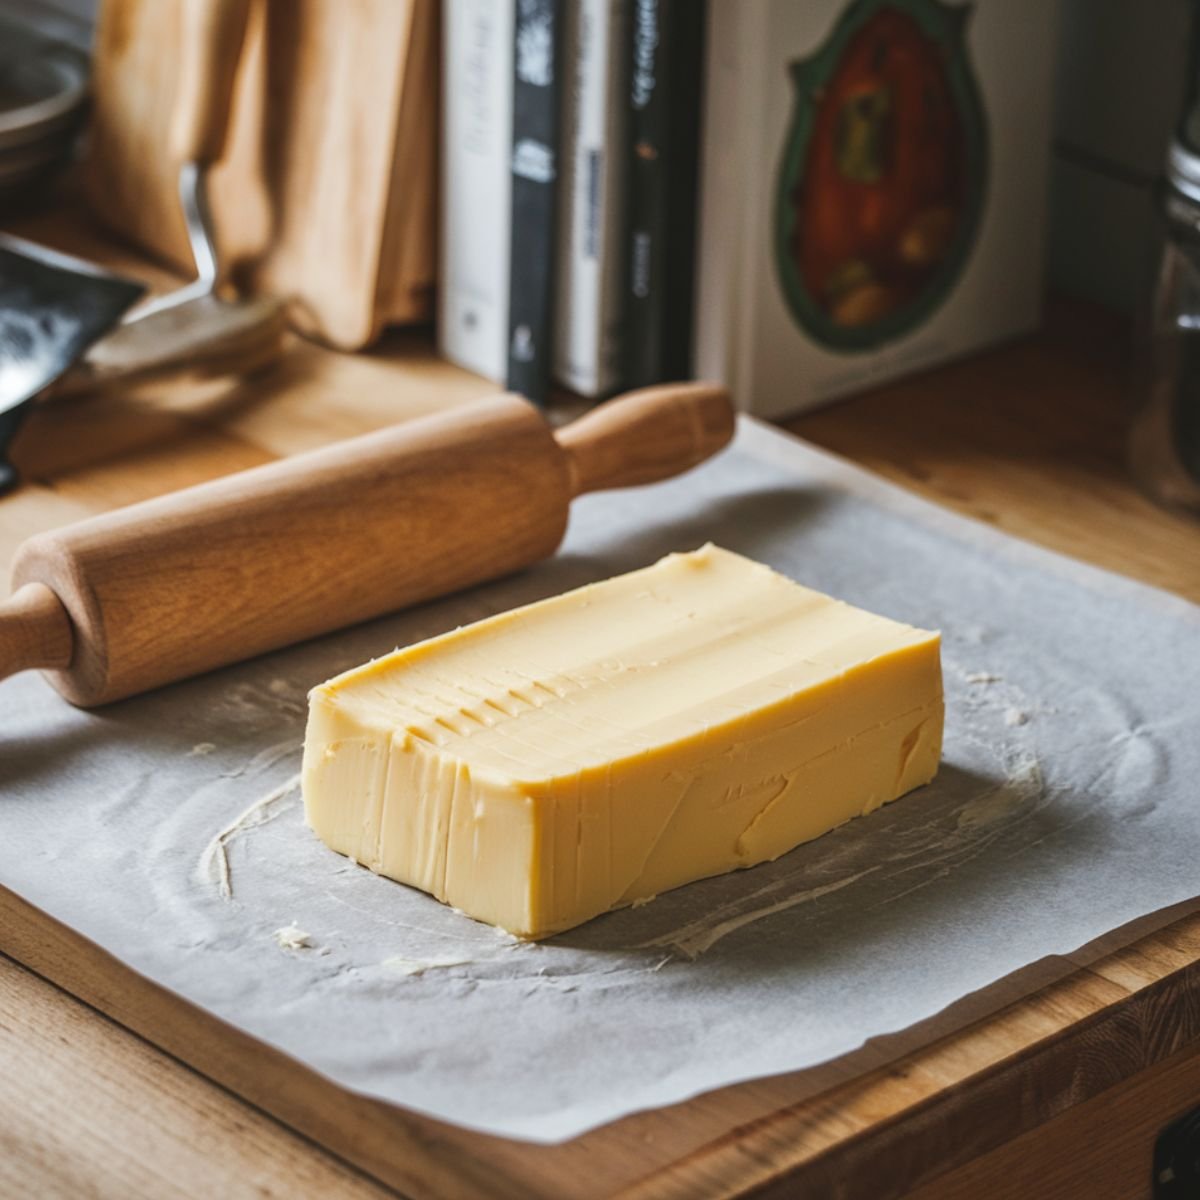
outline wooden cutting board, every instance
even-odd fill
[[[964,1033],[938,1038],[929,1030],[913,1031],[915,1049],[895,1062],[878,1046],[812,1071],[730,1087],[671,1108],[634,1116],[560,1146],[536,1147],[476,1135],[344,1092],[295,1062],[236,1031],[142,978],[71,931],[7,893],[0,892],[0,949],[256,1105],[407,1194],[420,1197],[659,1197],[739,1193],[891,1198],[951,1167],[963,1166],[1092,1103],[1105,1111],[1115,1095],[1129,1096],[1111,1120],[1149,1136],[1200,1089],[1200,1059],[1191,1048],[1200,1032],[1200,930],[1195,919],[1131,950],[1110,956],[1054,985],[1020,997]],[[105,480],[113,490],[161,487],[165,474],[149,485],[135,477],[134,465],[165,467],[174,446],[179,477],[224,470],[241,460],[271,457],[275,430],[292,414],[323,428],[317,392],[285,397],[268,388],[259,406],[215,427],[181,425],[186,438],[128,455],[126,470],[82,465],[58,478],[59,492],[21,493],[24,520],[57,523],[59,501],[103,508]],[[422,397],[438,395],[437,365],[410,353],[393,376],[377,361],[348,394],[390,386],[419,407]],[[354,404],[329,412],[341,424],[372,424],[373,415]],[[1153,1066],[1166,1083],[1148,1096],[1145,1071]],[[1076,1116],[1076,1136],[1087,1143],[1090,1128]],[[1059,1141],[1055,1161],[1072,1158]],[[1141,1124],[1122,1124],[1127,1111]]]
[[[286,296],[294,327],[340,348],[356,349],[371,343],[385,325],[430,318],[436,254],[435,235],[439,7],[435,0],[256,0],[235,90],[229,153],[212,175],[210,191],[221,257],[238,283],[252,292]],[[193,268],[177,192],[177,167],[168,151],[168,134],[184,45],[180,0],[104,0],[97,30],[92,116],[84,182],[93,211],[112,231],[186,273]]]
[[[915,1029],[913,1050],[893,1061],[877,1046],[816,1070],[731,1087],[664,1110],[636,1115],[555,1148],[485,1138],[349,1095],[154,986],[43,914],[0,891],[0,949],[236,1093],[411,1196],[625,1196],[646,1200],[703,1195],[810,1196],[854,1200],[1064,1197],[1116,1200],[1150,1197],[1150,1146],[1159,1127],[1200,1098],[1200,916],[1184,917],[1118,951],[1075,957],[1073,974],[1047,987],[1027,979],[1028,992],[949,1037]],[[804,425],[899,478],[920,469],[925,493],[971,511],[975,504],[1112,566],[1145,560],[1158,581],[1200,600],[1196,528],[1142,503],[1109,469],[1109,432],[1120,425],[1109,331],[1082,338],[1071,327],[924,378],[897,406],[898,388],[805,420]],[[34,481],[0,504],[0,564],[7,563],[20,540],[37,530],[477,396],[488,385],[436,359],[422,339],[405,335],[371,357],[345,357],[300,342],[276,374],[219,392],[171,387],[138,399],[113,397],[36,415],[19,448]],[[33,1077],[26,1102],[68,1130],[93,1120],[75,1092],[51,1094]],[[983,397],[969,418],[975,436],[992,429],[994,445],[974,443],[955,426],[964,393]],[[226,1131],[182,1128],[178,1137],[202,1149],[242,1128],[233,1118]],[[134,1069],[110,1086],[103,1099],[152,1086]],[[968,468],[970,446],[1001,458],[994,472]],[[909,424],[929,431],[918,447],[894,448]],[[300,1173],[272,1177],[280,1194],[301,1194]],[[54,221],[43,219],[21,231],[52,242]],[[104,247],[77,239],[63,248],[99,257]],[[199,1175],[177,1181],[182,1190],[204,1191]],[[86,1138],[58,1153],[94,1153]]]
[[[555,1200],[620,1196],[628,1200],[690,1200],[697,1195],[889,1200],[905,1197],[1021,1197],[1131,1200],[1150,1194],[1149,1149],[1158,1130],[1200,1097],[1200,919],[1181,921],[1158,935],[1156,964],[1135,946],[1010,1005],[986,1020],[889,1063],[872,1047],[821,1068],[726,1088],[673,1107],[632,1116],[558,1146],[535,1146],[467,1132],[339,1089],[307,1068],[150,983],[90,943],[0,888],[1,950],[381,1181],[418,1200]]]

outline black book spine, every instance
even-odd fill
[[[704,34],[707,5],[701,0],[633,0],[630,27],[628,206],[626,313],[626,383],[633,388],[690,377],[691,364]]]
[[[507,386],[541,405],[548,397],[553,356],[552,307],[555,257],[559,126],[564,0],[516,0],[513,109],[510,290]]]

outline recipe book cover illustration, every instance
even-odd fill
[[[945,300],[973,249],[984,198],[987,162],[985,119],[966,34],[972,10],[929,0],[859,0],[845,8],[816,52],[790,64],[795,104],[779,171],[775,223],[775,257],[780,285],[797,326],[822,346],[849,352],[868,350],[918,327]]]
[[[1050,152],[1057,7],[1037,0],[746,0],[709,6],[694,340],[696,377],[721,380],[756,417],[786,417],[1025,334],[1040,323]]]

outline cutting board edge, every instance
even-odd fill
[[[903,1080],[921,1051],[724,1134],[681,1156],[662,1155],[662,1144],[646,1148],[664,1161],[619,1193],[628,1200],[662,1200],[689,1195],[697,1185],[716,1186],[722,1195],[766,1195],[803,1185],[823,1194],[896,1200],[911,1188],[977,1157],[1162,1061],[1200,1039],[1200,961],[1191,961],[926,1098],[822,1146],[806,1136],[821,1118],[838,1113],[875,1078]],[[420,1198],[562,1196],[562,1173],[532,1192],[541,1146],[478,1135],[352,1092],[146,977],[10,890],[0,885],[0,950],[93,1008],[383,1183]],[[639,1120],[637,1115],[549,1150],[578,1148],[581,1166],[595,1155],[586,1143]],[[1091,970],[1082,968],[1036,993],[1052,1007]],[[1180,1014],[1167,1036],[1159,1036],[1156,1014]],[[1188,924],[1200,929],[1200,915],[1194,912],[1150,937]],[[1035,1071],[1053,1083],[1031,1090],[1028,1082]],[[679,1121],[698,1099],[670,1109]],[[930,1050],[961,1035],[951,1034],[931,1043]]]

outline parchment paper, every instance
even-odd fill
[[[74,711],[34,674],[0,684],[0,882],[144,974],[350,1088],[480,1131],[551,1143],[617,1117],[747,1078],[811,1066],[929,1017],[988,983],[1199,893],[1200,608],[1035,549],[925,504],[857,470],[747,420],[733,450],[676,482],[577,501],[564,551],[553,561],[505,582],[93,713]],[[906,622],[943,631],[948,712],[944,762],[935,784],[766,866],[681,889],[640,908],[612,914],[542,945],[523,945],[328,851],[303,825],[296,787],[308,687],[365,658],[526,601],[636,567],[710,540],[767,562],[802,582]]]

